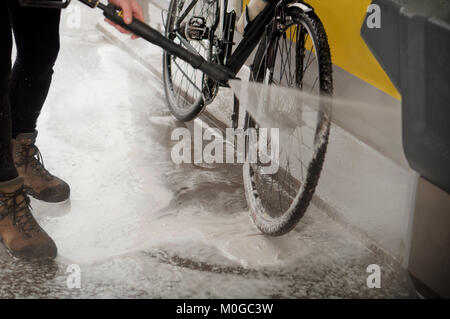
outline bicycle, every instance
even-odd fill
[[[168,11],[165,32],[166,37],[199,54],[207,61],[225,66],[236,74],[259,42],[251,72],[251,81],[280,84],[290,87],[306,88],[304,78],[308,64],[313,63],[311,56],[314,50],[306,48],[309,37],[316,50],[319,72],[318,83],[312,84],[312,90],[316,84],[320,94],[332,94],[331,57],[324,28],[312,8],[303,2],[281,1],[270,2],[265,9],[247,28],[243,39],[231,55],[231,50],[236,14],[220,8],[226,8],[228,1],[200,0],[187,1],[171,0]],[[326,152],[330,123],[330,109],[323,108],[317,119],[316,129],[315,154],[306,168],[307,174],[296,172],[289,170],[289,162],[293,156],[292,152],[284,156],[285,165],[281,165],[277,174],[269,175],[260,173],[260,164],[247,161],[243,168],[245,190],[253,221],[259,230],[273,236],[285,234],[295,226],[306,211],[318,181]],[[185,64],[166,51],[163,58],[163,77],[167,103],[173,115],[179,120],[188,121],[198,116],[214,98],[219,87],[227,84],[222,81],[214,81],[202,71]],[[236,98],[231,122],[234,128],[238,127],[239,104]],[[259,127],[251,116],[247,115],[245,129]],[[291,55],[294,42],[296,71],[291,69]],[[284,137],[284,144],[296,144]],[[296,72],[296,77],[285,76],[292,71]],[[302,28],[292,28],[295,24]]]
[[[251,68],[250,81],[260,82],[267,86],[272,85],[294,88],[320,96],[333,94],[332,66],[331,55],[326,33],[322,23],[310,5],[301,0],[287,0],[269,1],[265,8],[247,27],[242,40],[232,53],[236,15],[234,10],[227,12],[228,0],[170,0],[164,35],[142,22],[135,20],[128,25],[123,22],[120,9],[110,5],[105,5],[97,0],[79,0],[92,8],[99,7],[107,18],[144,39],[163,48],[163,79],[168,107],[173,115],[181,121],[189,121],[196,118],[215,98],[220,87],[227,87],[229,80],[233,79],[258,45]],[[305,107],[296,129],[281,136],[278,143],[282,143],[277,172],[273,174],[263,174],[264,163],[258,160],[251,163],[248,158],[243,166],[244,186],[252,220],[258,229],[265,234],[276,236],[285,234],[294,228],[306,212],[315,191],[323,165],[327,148],[331,122],[331,105],[321,102],[318,109]],[[257,133],[262,127],[247,111],[243,125],[244,131],[255,129]],[[231,121],[233,129],[239,126],[239,101],[235,97]],[[246,151],[250,151],[252,140],[247,138]],[[40,0],[21,0],[36,3]]]

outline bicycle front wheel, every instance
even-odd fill
[[[213,47],[214,37],[214,32],[217,26],[219,17],[219,0],[195,0],[191,1],[181,0],[171,0],[168,11],[167,18],[165,25],[165,36],[192,52],[200,55],[206,60],[210,62],[214,59]],[[199,70],[194,68],[186,62],[164,51],[163,56],[163,80],[166,98],[168,106],[172,114],[178,119],[182,121],[188,121],[193,119],[202,112],[206,104],[211,102],[217,92],[217,83],[208,78],[204,73]]]
[[[252,220],[259,230],[267,235],[278,236],[282,235],[293,229],[307,210],[320,176],[327,148],[331,116],[331,106],[326,102],[318,102],[319,107],[311,107],[294,99],[277,96],[278,104],[290,108],[301,108],[300,117],[296,117],[293,127],[288,130],[280,130],[278,141],[279,151],[277,172],[267,174],[264,170],[264,165],[258,160],[251,162],[248,155],[243,170],[245,190]],[[289,7],[286,18],[287,24],[283,29],[275,22],[268,27],[261,41],[254,59],[250,80],[263,83],[272,87],[280,86],[296,89],[314,95],[331,95],[333,91],[331,56],[326,34],[322,23],[314,12],[306,13],[296,7]],[[256,129],[257,135],[263,127],[251,115],[247,113],[247,129]],[[247,153],[252,146],[252,142],[248,141]]]

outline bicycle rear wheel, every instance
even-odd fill
[[[168,11],[165,27],[165,36],[192,52],[199,54],[209,62],[214,59],[213,45],[214,39],[214,32],[217,26],[219,17],[219,0],[197,0],[194,5],[194,1],[178,0],[171,0]],[[182,121],[188,121],[193,119],[202,112],[206,104],[210,103],[217,92],[217,83],[208,78],[204,73],[199,70],[194,68],[189,64],[176,57],[164,52],[163,55],[163,80],[166,98],[168,106],[172,114],[178,119]],[[178,21],[181,16],[185,16],[182,21]],[[190,11],[187,9],[193,6]]]
[[[288,107],[301,107],[301,120],[295,123],[295,129],[281,130],[277,143],[279,147],[278,172],[269,174],[264,172],[264,164],[258,159],[252,163],[248,157],[243,169],[245,190],[252,220],[258,229],[263,233],[274,236],[280,236],[293,229],[307,210],[320,176],[327,148],[331,116],[331,106],[326,102],[318,102],[319,106],[312,108],[305,104],[297,105],[294,98],[294,104]],[[267,28],[255,56],[250,81],[262,82],[266,85],[279,86],[297,89],[316,95],[331,95],[333,91],[331,54],[323,25],[314,12],[306,13],[296,7],[291,7],[287,10],[286,27],[280,30],[273,24]],[[261,129],[260,124],[247,113],[247,129],[256,129],[258,136]],[[283,96],[278,96],[279,104],[293,103],[292,99],[283,100]],[[254,146],[249,139],[247,146],[247,152]]]

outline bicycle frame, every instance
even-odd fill
[[[104,16],[127,30],[160,47],[164,50],[190,64],[195,68],[200,70],[211,78],[224,85],[231,79],[235,79],[236,75],[242,67],[259,42],[266,29],[266,27],[275,16],[282,18],[284,15],[284,8],[289,4],[296,1],[290,0],[269,1],[268,4],[252,23],[246,32],[243,39],[229,58],[226,65],[208,62],[201,56],[197,53],[189,50],[167,38],[155,29],[140,21],[135,19],[131,24],[125,24],[122,18],[122,11],[118,8],[110,4],[106,5],[102,4],[99,0],[79,0],[92,8],[97,7],[103,10]],[[219,30],[223,30],[224,17],[228,0],[221,0],[220,22],[220,26]],[[195,5],[198,0],[193,0],[186,10],[179,19],[186,17]]]
[[[259,42],[264,32],[266,27],[274,16],[275,8],[283,3],[292,1],[280,0],[282,1],[270,1],[263,11],[255,20],[245,34],[243,39],[228,60],[226,67],[231,71],[232,77],[228,78],[227,80],[234,78],[253,51]],[[220,0],[220,24],[218,29],[221,33],[219,38],[223,38],[223,34],[222,34],[225,21],[225,16],[228,5],[228,0]],[[176,26],[180,26],[181,22],[186,18],[195,5],[199,0],[193,0],[181,15],[176,22]],[[208,75],[214,77],[208,73]]]
[[[276,1],[269,1],[267,6],[265,8],[257,17],[252,23],[247,31],[246,31],[242,40],[237,47],[230,57],[228,61],[227,66],[233,73],[235,75],[237,74],[258,44],[261,38],[266,30],[266,27],[274,17],[277,5],[291,1],[282,0],[278,2]]]

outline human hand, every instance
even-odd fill
[[[107,0],[112,4],[116,6],[121,8],[123,12],[123,17],[125,24],[129,24],[133,21],[133,17],[139,20],[144,21],[143,11],[142,7],[138,4],[136,0]],[[126,34],[130,34],[132,33],[108,19],[105,19],[105,21],[113,26],[120,32]],[[138,38],[139,37],[133,34],[132,39]]]

